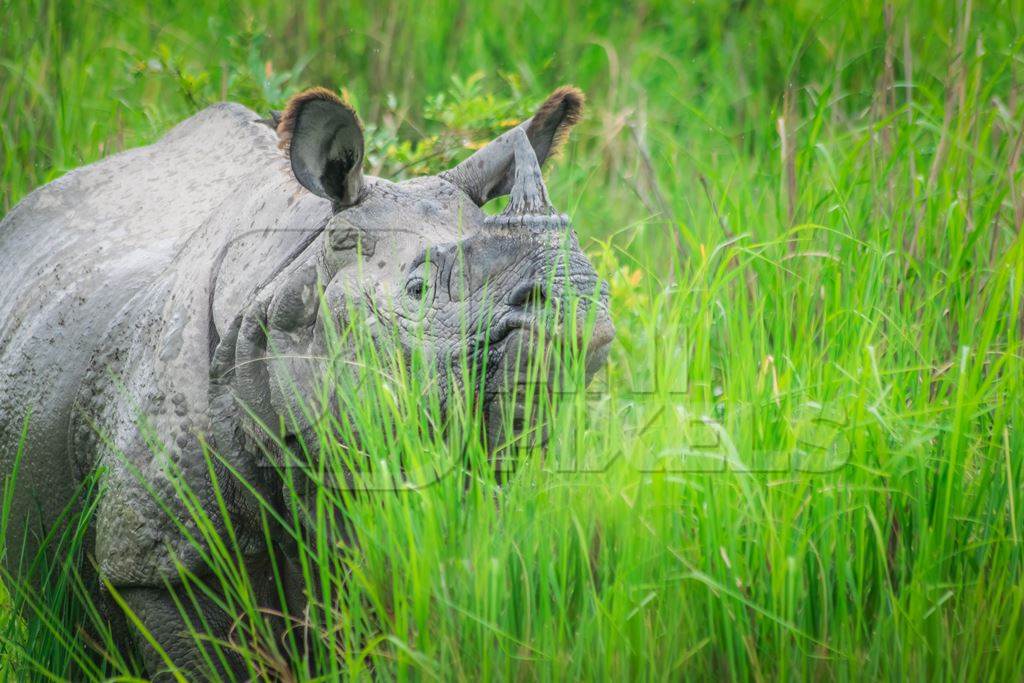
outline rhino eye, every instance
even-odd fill
[[[425,287],[424,280],[420,277],[414,277],[407,282],[406,289],[406,294],[411,298],[418,300],[422,299],[425,291]]]

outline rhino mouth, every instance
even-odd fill
[[[615,332],[609,319],[603,316],[594,327],[584,347],[581,341],[570,341],[556,333],[545,335],[541,324],[535,319],[517,317],[498,322],[488,339],[489,349],[486,373],[486,394],[483,407],[488,442],[493,450],[514,444],[529,447],[544,446],[550,437],[546,419],[549,405],[561,399],[563,393],[573,394],[582,387],[559,377],[560,369],[554,358],[562,355],[564,344],[573,343],[581,346],[585,387],[605,362]]]

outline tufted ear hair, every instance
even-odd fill
[[[280,147],[288,153],[292,170],[298,182],[312,193],[331,200],[336,210],[357,204],[361,197],[363,188],[362,164],[364,157],[364,140],[362,126],[354,110],[328,89],[318,87],[307,90],[291,98],[277,125]]]
[[[585,98],[580,90],[571,86],[562,86],[554,91],[537,110],[534,116],[492,141],[455,167],[441,173],[440,177],[458,186],[479,206],[494,198],[509,194],[515,180],[515,143],[524,131],[539,165],[543,165],[557,150],[571,129],[582,117]]]

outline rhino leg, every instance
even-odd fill
[[[190,635],[194,631],[205,632],[210,638],[227,643],[234,619],[206,598],[197,595],[198,610],[182,588],[177,593],[186,613],[183,615],[169,589],[154,587],[130,587],[119,591],[130,609],[139,619],[152,637],[187,681],[209,680],[215,672],[214,679],[229,680],[246,680],[245,667],[240,657],[220,647],[220,657],[213,647],[199,645],[201,641]],[[143,663],[152,680],[162,683],[178,680],[170,671],[166,661],[141,633],[136,631],[134,635]],[[205,653],[199,649],[204,646]],[[210,662],[214,668],[211,672]]]
[[[252,678],[241,657],[224,643],[231,643],[238,620],[236,615],[228,613],[194,589],[190,595],[180,584],[169,587],[126,587],[117,589],[129,608],[187,681],[211,680],[244,681]],[[269,561],[252,560],[246,567],[258,603],[266,608],[266,615],[283,614],[273,573]],[[143,634],[135,630],[132,634],[146,671],[158,682],[179,680],[170,672],[166,661]],[[304,607],[301,587],[302,582],[296,566],[280,557],[287,608],[291,614],[301,614]],[[279,640],[290,623],[282,620],[274,624]],[[219,648],[211,647],[210,642],[221,644]],[[214,581],[206,580],[207,585],[215,585]],[[199,638],[193,637],[192,633],[200,633]]]

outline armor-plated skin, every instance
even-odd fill
[[[318,363],[292,359],[322,357],[321,288],[331,313],[343,311],[353,297],[380,303],[383,311],[419,310],[424,342],[438,358],[453,357],[466,343],[458,320],[489,315],[491,391],[498,392],[511,351],[529,347],[532,332],[527,297],[541,285],[552,298],[568,290],[596,293],[587,368],[601,364],[613,335],[604,288],[561,216],[550,208],[538,169],[580,114],[580,93],[562,88],[529,120],[445,174],[396,183],[361,175],[362,131],[352,110],[321,90],[294,97],[275,131],[242,105],[219,104],[194,115],[151,146],[128,151],[69,173],[26,197],[0,225],[0,477],[10,478],[25,416],[31,410],[11,508],[6,563],[16,569],[24,540],[27,557],[69,503],[86,475],[101,468],[103,489],[90,540],[100,574],[123,594],[179,667],[196,673],[203,667],[191,639],[179,637],[175,608],[163,586],[178,577],[176,561],[201,574],[201,558],[160,506],[176,498],[167,469],[177,469],[207,511],[218,507],[200,441],[208,441],[244,475],[260,477],[259,449],[251,448],[249,411],[273,426],[294,407],[286,387],[315,381]],[[217,478],[245,555],[267,556],[253,506],[224,473]],[[509,191],[514,197],[504,217],[486,217],[479,205]],[[448,277],[446,288],[435,283],[424,301],[422,278]],[[402,326],[402,314],[381,318],[382,324]],[[144,647],[148,667],[159,668],[161,661]],[[227,617],[211,619],[214,626],[231,624]],[[463,292],[452,291],[455,272]],[[256,558],[250,573],[261,578]],[[422,272],[429,251],[430,275]]]

